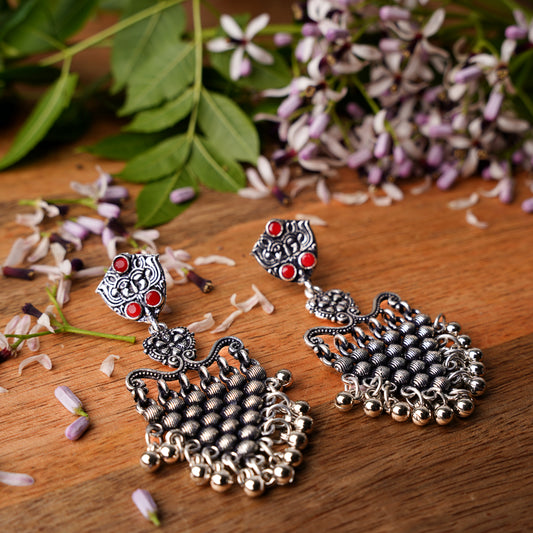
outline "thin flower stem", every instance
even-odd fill
[[[71,57],[84,50],[94,46],[135,24],[175,5],[183,3],[186,0],[167,0],[159,2],[154,5],[135,14],[121,21],[70,47],[58,53],[52,55],[39,62],[40,66],[49,66]]]
[[[363,84],[355,74],[351,79],[371,109],[375,116],[380,110],[378,105],[368,94]]]
[[[52,290],[48,288],[46,288],[47,295],[54,306],[59,316],[61,321],[59,325],[68,326],[69,326],[69,324],[64,315],[61,308],[58,303]]]
[[[60,328],[59,332],[78,334],[87,336],[91,336],[109,339],[122,341],[134,344],[136,339],[135,336],[125,336],[105,333],[89,330],[77,328],[69,325],[67,325],[62,328]]]

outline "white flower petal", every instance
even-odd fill
[[[423,35],[427,37],[434,35],[438,31],[442,25],[446,17],[446,13],[445,9],[441,8],[434,12],[424,27],[422,31]]]
[[[226,14],[222,14],[220,18],[220,24],[224,31],[232,38],[237,40],[241,40],[244,36],[244,34],[242,30],[235,20],[235,19],[230,16]]]
[[[238,195],[244,198],[251,199],[255,200],[265,198],[269,193],[268,189],[266,192],[265,192],[252,188],[243,188],[238,191]]]
[[[507,63],[509,62],[513,55],[516,47],[516,41],[510,39],[506,39],[502,44],[501,49],[501,55],[500,57],[502,62]]]
[[[218,327],[211,331],[211,333],[218,333],[226,331],[232,324],[237,317],[244,313],[240,310],[238,308],[237,310],[231,313]]]
[[[319,217],[314,215],[311,215],[299,213],[295,215],[295,219],[298,220],[308,220],[311,225],[321,226],[325,226],[324,227],[328,225],[326,221]]]
[[[192,323],[187,326],[188,330],[193,333],[198,333],[206,331],[212,328],[216,324],[211,313],[207,313],[204,315],[204,319]]]
[[[460,198],[449,202],[448,207],[453,210],[459,210],[466,209],[472,207],[478,203],[479,199],[479,195],[476,193],[472,193],[469,197],[465,198]]]
[[[255,284],[252,284],[252,288],[258,301],[262,308],[265,313],[270,314],[274,311],[274,307],[273,305],[264,295],[257,287]]]
[[[248,312],[259,303],[257,295],[253,296],[241,303],[236,302],[237,295],[235,292],[230,299],[231,306],[232,305],[244,313]]]
[[[360,191],[357,191],[353,193],[349,193],[337,192],[333,193],[333,199],[336,200],[345,205],[362,205],[367,201],[369,197],[368,193]]]
[[[50,370],[52,368],[52,364],[51,360],[49,356],[45,354],[38,354],[40,355],[31,356],[24,359],[20,362],[18,370],[18,374],[21,375],[24,368],[34,362],[37,362],[43,366],[46,370]]]
[[[244,48],[238,46],[231,56],[229,70],[231,80],[238,80],[241,74],[241,69],[244,56]]]
[[[0,471],[0,482],[7,485],[16,486],[26,486],[34,484],[34,479],[30,476],[26,474]]]
[[[31,316],[29,315],[24,314],[17,323],[15,329],[14,333],[20,335],[26,335],[29,331],[31,327]]]
[[[211,264],[221,264],[229,266],[234,266],[236,265],[235,261],[227,257],[219,255],[213,254],[213,255],[197,257],[194,261],[194,265],[198,266],[202,265]]]
[[[34,228],[40,224],[44,218],[44,214],[45,214],[43,210],[40,209],[32,214],[16,214],[16,223],[22,225],[27,226],[31,228]]]
[[[392,199],[388,196],[380,196],[376,195],[372,186],[369,190],[370,197],[375,206],[382,207],[387,207],[391,205],[392,203]]]
[[[117,355],[111,354],[105,358],[101,364],[100,369],[100,371],[109,377],[111,377],[112,373],[113,373],[115,364],[115,360],[117,360],[121,358]]]
[[[220,52],[224,52],[235,48],[235,44],[223,37],[219,37],[214,39],[207,42],[206,46],[209,51],[217,53]]]
[[[251,39],[259,32],[267,26],[270,20],[270,14],[264,13],[251,20],[248,24],[244,33],[245,39]]]
[[[270,65],[274,63],[274,58],[269,52],[251,42],[246,44],[245,49],[248,54],[256,61],[261,64]]]
[[[382,54],[380,50],[374,46],[367,45],[361,44],[353,44],[351,48],[352,52],[357,56],[363,59],[376,61],[382,59]]]
[[[489,226],[487,222],[480,221],[476,215],[470,210],[467,210],[466,215],[466,219],[467,223],[473,226],[481,229],[485,229]]]
[[[263,156],[259,156],[256,165],[257,165],[257,169],[261,177],[267,185],[271,187],[275,185],[275,177],[270,163],[267,158]]]
[[[7,393],[8,391],[9,390],[5,388],[0,386],[0,393]]]
[[[488,198],[493,198],[499,196],[500,193],[503,187],[503,180],[499,180],[496,186],[489,190],[484,191],[486,190],[480,191],[481,195]]]
[[[397,201],[401,201],[404,197],[403,193],[399,187],[395,184],[388,181],[382,183],[381,187],[387,196],[393,200]]]

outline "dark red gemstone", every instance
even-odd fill
[[[296,270],[294,266],[289,264],[288,264],[281,266],[280,273],[281,277],[285,280],[293,280],[296,274]]]
[[[315,266],[317,261],[316,257],[313,253],[309,252],[305,252],[299,257],[299,261],[302,267],[307,268],[311,268]]]
[[[275,220],[272,221],[267,224],[267,231],[269,235],[275,237],[279,236],[282,232],[282,226],[280,222]]]
[[[127,305],[126,310],[126,314],[129,318],[133,319],[137,319],[141,316],[142,309],[140,304],[136,302],[132,302]]]
[[[127,258],[123,256],[118,256],[114,259],[113,263],[113,267],[117,272],[122,273],[126,272],[128,270],[129,266],[129,262]]]
[[[145,301],[148,306],[154,307],[159,306],[162,300],[161,294],[156,290],[149,290],[145,297]]]

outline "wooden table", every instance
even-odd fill
[[[533,217],[524,214],[517,204],[507,206],[485,199],[474,211],[491,225],[484,231],[465,224],[464,213],[447,209],[447,202],[489,185],[471,179],[446,194],[435,190],[419,196],[410,195],[392,207],[324,205],[309,190],[287,208],[270,199],[258,202],[206,191],[187,212],[161,229],[160,247],[186,248],[194,257],[218,252],[236,260],[236,267],[212,265],[197,270],[214,281],[216,290],[204,295],[192,284],[171,287],[167,299],[174,312],[164,320],[171,325],[186,325],[211,311],[219,324],[230,312],[229,298],[235,292],[241,301],[252,294],[251,284],[256,283],[276,307],[271,316],[257,308],[238,318],[228,332],[243,339],[252,356],[262,361],[270,376],[279,368],[291,368],[296,382],[288,394],[311,403],[315,427],[294,485],[275,489],[258,499],[248,499],[237,487],[222,495],[192,484],[186,464],[169,465],[154,475],[142,471],[137,462],[144,445],[144,421],[136,412],[123,380],[130,370],[148,364],[139,342],[147,335],[145,326],[115,317],[94,292],[98,279],[77,281],[65,311],[70,322],[81,327],[138,336],[135,345],[71,335],[43,338],[40,351],[50,355],[54,368],[49,372],[35,364],[17,375],[18,360],[12,359],[0,365],[0,385],[10,390],[0,396],[0,416],[2,421],[0,469],[28,473],[36,479],[33,487],[0,487],[0,521],[2,532],[41,531],[151,531],[153,526],[144,520],[131,503],[131,492],[140,487],[150,490],[159,505],[163,531],[507,531],[525,531],[531,528],[530,509],[533,494],[531,410],[533,393],[530,360],[533,332],[529,319],[533,292]],[[299,213],[316,215],[327,221],[328,227],[315,227],[321,257],[313,281],[325,289],[340,288],[351,292],[363,311],[368,311],[375,293],[391,289],[433,317],[443,311],[449,320],[456,320],[484,352],[488,387],[472,416],[445,427],[395,423],[387,415],[371,420],[358,409],[343,414],[334,409],[333,398],[342,388],[338,373],[323,366],[305,345],[301,335],[319,322],[305,310],[302,289],[279,281],[265,274],[248,253],[270,217],[290,218]],[[22,198],[69,196],[69,181],[94,181],[96,164],[116,173],[122,164],[103,161],[68,146],[0,175],[0,257],[5,258],[14,239],[29,233],[14,222],[15,213],[28,210],[16,204]],[[45,308],[44,277],[31,282],[2,279],[1,329],[26,301]],[[67,441],[62,432],[74,417],[56,401],[53,389],[62,384],[70,386],[82,400],[91,417],[91,428],[78,442]],[[103,246],[93,237],[81,253],[88,265],[109,264]],[[86,145],[118,129],[117,123],[99,119],[82,142]],[[98,370],[103,358],[112,353],[120,355],[111,379]],[[338,190],[361,188],[350,171],[345,171],[333,186]],[[216,336],[208,332],[197,335],[200,353],[208,351]],[[0,137],[0,152],[6,151],[12,131]],[[133,200],[129,201],[125,220],[133,221]],[[523,187],[518,192],[518,202],[528,196]]]

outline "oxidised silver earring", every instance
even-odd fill
[[[336,289],[324,291],[311,283],[310,278],[317,261],[317,244],[308,221],[281,220],[273,219],[266,224],[266,229],[253,248],[252,253],[266,271],[279,279],[304,284],[307,309],[318,317],[338,323],[339,327],[316,327],[307,331],[303,338],[323,363],[341,374],[345,390],[337,394],[335,404],[342,411],[349,411],[355,403],[362,403],[366,416],[375,417],[386,411],[395,420],[401,422],[411,419],[417,425],[425,425],[433,419],[440,425],[448,424],[455,416],[468,417],[474,410],[474,399],[485,392],[484,369],[481,350],[471,346],[471,339],[460,332],[460,326],[455,322],[447,322],[442,313],[434,320],[412,307],[395,293],[385,292],[376,295],[371,313],[362,315],[349,293]],[[323,337],[331,339],[329,345]]]
[[[272,378],[268,378],[264,369],[256,360],[251,358],[240,339],[229,336],[216,341],[206,359],[198,360],[194,334],[183,327],[170,328],[157,320],[166,298],[165,276],[157,255],[121,254],[115,258],[97,289],[108,306],[122,317],[148,323],[150,336],[143,342],[144,352],[154,360],[174,369],[170,372],[148,369],[136,369],[126,377],[126,386],[133,396],[137,410],[148,422],[145,435],[147,448],[141,457],[141,466],[153,472],[162,464],[185,460],[189,464],[191,478],[198,484],[210,484],[215,491],[223,492],[233,484],[239,484],[248,496],[260,496],[268,486],[290,484],[294,478],[294,468],[302,462],[301,450],[307,445],[307,433],[311,430],[312,420],[308,415],[309,406],[306,402],[290,400],[283,390],[292,383],[290,371],[281,370]],[[145,380],[157,381],[157,398],[151,398]],[[199,377],[199,385],[190,382],[187,373],[196,373]],[[168,387],[173,380],[179,383],[178,391]],[[221,352],[237,366],[232,366]]]

